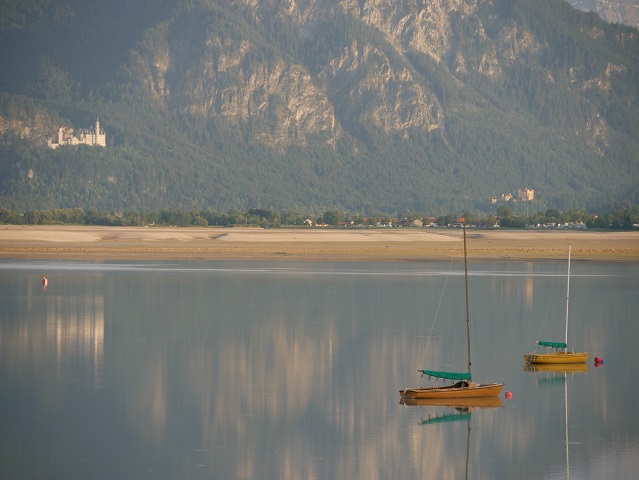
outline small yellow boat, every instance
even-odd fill
[[[480,384],[470,381],[460,381],[452,385],[437,387],[413,388],[407,388],[399,391],[402,398],[416,400],[441,400],[445,399],[449,401],[453,399],[470,399],[486,397],[498,397],[503,387],[503,384],[494,383],[486,384]]]
[[[575,364],[584,363],[588,360],[589,352],[576,352],[559,351],[548,353],[535,352],[524,355],[524,359],[527,363],[536,364]]]

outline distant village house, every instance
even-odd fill
[[[56,143],[51,140],[47,142],[48,148],[55,149],[63,145],[85,145],[106,147],[106,136],[105,131],[100,128],[99,119],[96,118],[95,129],[83,129],[79,131],[77,135],[73,135],[73,129],[68,129],[61,126],[58,130],[58,134]]]

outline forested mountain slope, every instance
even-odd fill
[[[17,209],[75,207],[108,209],[211,208],[345,209],[358,212],[409,211],[435,214],[464,209],[491,209],[491,197],[529,187],[537,192],[532,208],[605,208],[624,201],[636,203],[639,181],[638,30],[605,22],[593,13],[582,13],[560,0],[232,0],[140,0],[136,2],[84,0],[7,0],[0,8],[0,208]],[[60,128],[91,128],[97,117],[107,136],[107,147],[65,146],[53,150],[46,146]]]

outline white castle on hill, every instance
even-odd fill
[[[100,127],[99,119],[96,118],[95,129],[83,129],[79,131],[77,136],[73,136],[73,129],[68,129],[61,126],[58,130],[57,142],[54,143],[52,140],[48,140],[47,144],[49,148],[55,149],[63,145],[80,145],[101,146],[106,147],[106,134]]]

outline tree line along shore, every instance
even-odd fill
[[[639,228],[639,205],[618,207],[606,213],[589,213],[584,210],[573,210],[561,211],[554,209],[526,214],[515,213],[506,202],[496,207],[494,214],[466,211],[442,215],[435,217],[424,214],[408,213],[378,213],[367,215],[336,210],[327,210],[321,213],[287,211],[283,212],[270,209],[253,208],[243,211],[233,209],[223,213],[206,210],[161,210],[152,212],[130,211],[126,212],[100,211],[95,209],[69,208],[57,208],[45,210],[32,210],[22,213],[0,208],[0,224],[35,225],[67,224],[113,226],[144,226],[148,225],[167,226],[259,226],[264,228],[306,226],[359,227],[377,227],[451,226],[461,222],[481,228],[503,227],[508,228],[546,228],[567,227],[593,229],[630,230]]]

